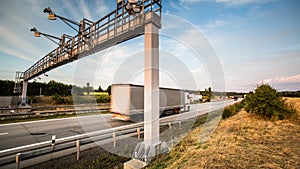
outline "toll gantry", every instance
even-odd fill
[[[162,0],[118,0],[116,4],[116,9],[96,22],[93,23],[84,19],[78,24],[79,28],[78,35],[71,37],[66,37],[58,38],[60,41],[59,46],[45,56],[24,72],[18,72],[16,82],[16,91],[19,91],[17,82],[23,81],[22,92],[22,104],[26,104],[26,94],[28,81],[53,69],[60,66],[71,62],[118,44],[139,36],[144,34],[144,122],[144,142],[139,143],[134,151],[133,158],[149,163],[153,157],[163,152],[168,150],[166,143],[160,141],[159,130],[159,30],[161,27],[162,5]],[[49,13],[49,20],[59,16],[53,13],[51,9],[46,8],[44,12]],[[32,30],[36,36],[43,35],[47,37],[47,35],[37,31],[34,27]],[[65,21],[67,21],[66,18],[60,17]]]
[[[74,37],[63,35],[60,39],[59,46],[47,54],[24,72],[17,72],[16,75],[14,92],[18,93],[22,92],[22,98],[26,97],[27,85],[28,81],[58,67],[92,54],[141,35],[145,34],[145,24],[150,22],[160,29],[161,25],[161,14],[162,4],[161,0],[118,0],[117,2],[116,9],[111,12],[96,22],[94,22],[84,19],[79,24],[74,23],[79,26],[78,34]],[[49,13],[48,19],[53,20],[57,17],[60,17],[65,22],[66,19],[53,13],[50,8],[47,8],[43,11]],[[37,31],[35,27],[30,31],[34,31],[34,36],[46,35],[48,39],[51,36]],[[22,99],[22,103],[24,103],[25,99]],[[22,82],[24,86],[20,86]]]

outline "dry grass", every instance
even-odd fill
[[[300,117],[300,98],[283,98],[287,101],[285,102],[292,104],[297,111],[297,112]]]
[[[299,118],[300,114],[300,98],[289,99],[288,102],[293,102],[295,107],[298,111],[297,117],[294,119],[278,121],[265,121],[256,116],[243,111],[228,119],[221,121],[217,129],[206,143],[199,144],[199,134],[202,128],[200,127],[190,132],[186,138],[172,150],[170,154],[157,159],[149,168],[218,168],[296,168],[300,168],[300,122]]]

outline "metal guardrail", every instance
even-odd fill
[[[57,139],[53,142],[53,140],[28,145],[9,149],[3,150],[0,151],[0,168],[10,165],[10,166],[15,165],[18,167],[20,167],[21,160],[22,161],[45,155],[67,150],[71,149],[74,151],[70,151],[63,155],[62,156],[69,154],[76,153],[77,151],[77,160],[79,157],[80,148],[77,147],[91,144],[94,142],[101,141],[113,142],[115,147],[117,140],[125,136],[138,136],[139,139],[143,131],[144,122],[134,124],[116,127],[103,130],[77,135],[69,137]],[[206,110],[199,113],[200,110],[193,111],[171,116],[168,116],[160,119],[160,126],[168,125],[170,128],[172,124],[177,124],[181,125],[181,123],[192,118],[207,114],[211,111],[217,110],[225,106],[217,106],[212,109],[210,108]],[[236,103],[234,102],[229,102],[225,101],[224,104],[229,105]]]
[[[21,161],[26,160],[40,156],[57,152],[69,149],[74,149],[75,151],[76,146],[76,142],[78,142],[82,145],[90,144],[94,142],[112,139],[115,145],[118,138],[119,137],[131,135],[129,136],[136,136],[139,138],[143,132],[144,121],[139,123],[117,127],[103,130],[94,132],[87,133],[69,137],[57,139],[54,145],[51,140],[39,143],[32,144],[24,146],[8,149],[0,151],[0,168],[7,165],[11,165],[15,163],[17,166],[20,165]],[[162,121],[161,126],[168,125],[170,126],[172,123],[166,121],[175,117],[170,116],[160,119]],[[173,123],[178,123],[178,121],[174,121]]]
[[[12,118],[27,117],[32,116],[49,115],[69,114],[73,114],[74,113],[78,114],[85,113],[104,111],[109,111],[110,108],[96,108],[92,109],[78,109],[60,110],[50,110],[34,112],[23,113],[11,114],[0,114],[0,118],[4,118],[4,119],[9,117]]]
[[[84,104],[68,105],[58,105],[44,106],[28,107],[20,106],[12,107],[8,107],[0,108],[0,112],[2,110],[21,110],[25,109],[26,111],[26,109],[37,110],[45,109],[47,110],[51,109],[64,108],[69,108],[80,107],[97,106],[105,106],[109,107],[110,105],[110,103],[102,103],[98,104]]]
[[[31,159],[32,158],[43,155],[56,152],[61,151],[72,148],[77,148],[75,143],[79,141],[80,145],[84,145],[99,141],[109,139],[113,139],[115,143],[118,137],[124,135],[137,135],[143,133],[143,122],[135,124],[117,127],[103,130],[89,133],[82,134],[74,136],[58,139],[53,142],[52,140],[34,144],[23,146],[5,150],[0,151],[0,169],[2,165],[3,166],[15,163],[18,165],[23,160]]]
[[[85,113],[99,111],[108,111],[110,106],[110,104],[92,104],[90,105],[71,105],[55,106],[51,106],[31,107],[25,107],[5,108],[1,108],[0,111],[0,118],[8,118],[8,117],[12,118],[16,118],[26,116],[34,116],[51,114],[52,115],[57,114],[76,113]],[[7,112],[5,113],[2,112]]]

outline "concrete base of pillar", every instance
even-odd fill
[[[135,159],[131,159],[133,160],[128,161],[125,163],[124,164],[124,169],[139,169],[144,168],[147,164],[145,162]]]
[[[147,164],[149,164],[155,156],[166,153],[170,152],[169,151],[169,149],[166,143],[164,142],[158,142],[157,144],[146,147],[144,142],[142,142],[138,144],[135,149],[132,156],[135,159],[137,159],[146,163]]]
[[[21,103],[17,106],[24,108],[31,108],[31,106],[29,104],[25,103]]]

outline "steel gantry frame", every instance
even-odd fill
[[[83,28],[77,35],[62,43],[55,49],[49,53],[24,72],[22,74],[23,83],[22,98],[26,97],[27,85],[28,81],[57,67],[74,61],[97,52],[118,44],[139,36],[145,35],[144,44],[145,51],[144,90],[144,125],[145,131],[143,143],[137,145],[132,158],[140,159],[148,163],[153,157],[162,152],[168,151],[167,145],[159,140],[159,30],[161,27],[162,5],[162,0],[117,0],[117,5],[116,9],[96,22],[94,23],[89,23],[87,28]],[[15,81],[20,82],[20,79]],[[25,101],[23,98],[21,102]]]
[[[71,38],[62,45],[60,45],[38,61],[32,66],[24,72],[24,80],[28,81],[44,73],[62,65],[69,63],[81,58],[92,54],[128,40],[139,36],[144,34],[145,29],[144,27],[145,23],[151,22],[159,28],[161,27],[161,0],[143,0],[141,4],[143,8],[141,13],[135,14],[129,14],[126,10],[125,6],[125,2],[123,1],[122,5],[118,5],[116,9],[110,13],[88,27],[83,30],[81,35],[77,35]]]

